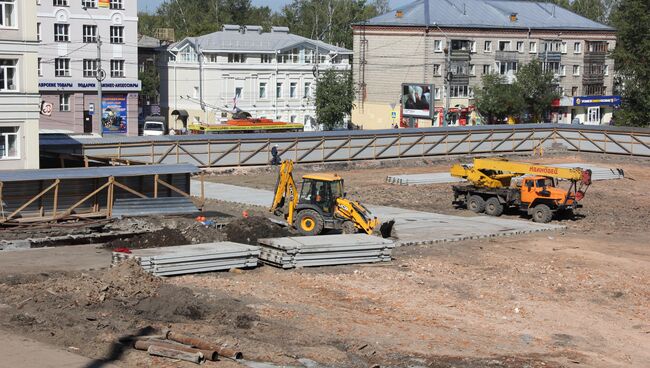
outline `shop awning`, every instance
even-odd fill
[[[177,116],[178,119],[187,119],[189,116],[188,112],[185,110],[175,110],[170,114],[173,116]]]

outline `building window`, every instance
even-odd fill
[[[311,83],[309,82],[305,82],[304,85],[304,97],[306,98],[311,97]]]
[[[575,42],[574,45],[574,53],[577,54],[581,53],[581,42]]]
[[[83,42],[86,43],[96,43],[97,41],[97,26],[95,25],[83,25]]]
[[[69,112],[70,110],[70,101],[71,95],[69,94],[62,94],[60,95],[59,96],[59,110],[62,112]]]
[[[218,55],[213,53],[209,54],[205,54],[207,64],[208,63],[217,63],[218,61]]]
[[[283,97],[283,83],[279,82],[277,83],[276,84],[276,97],[279,98]]]
[[[67,24],[54,24],[54,36],[55,42],[69,42],[69,25]]]
[[[442,40],[434,40],[434,52],[442,52]]]
[[[560,74],[560,63],[558,62],[545,62],[543,63],[542,64],[542,68],[544,72],[551,72],[554,74]]]
[[[39,23],[41,22],[37,23],[37,41],[42,41],[41,28],[41,23]]]
[[[262,99],[266,99],[267,97],[267,83],[265,82],[260,82],[259,87],[259,98]]]
[[[439,100],[441,97],[441,92],[439,87],[435,87],[434,90],[434,99]]]
[[[243,97],[243,87],[236,87],[235,90],[235,100],[238,101]]]
[[[13,91],[17,90],[17,60],[13,59],[0,59],[0,92],[5,91]]]
[[[604,67],[604,75],[607,76],[609,75],[609,67],[610,66],[606,65]]]
[[[574,86],[573,88],[572,86],[571,95],[573,96],[577,96],[578,94],[578,87]]]
[[[518,41],[516,44],[516,49],[519,53],[523,53],[524,51],[524,42],[522,41]]]
[[[566,76],[566,67],[565,65],[561,65],[560,68],[560,75],[562,76]]]
[[[82,0],[82,7],[89,8],[96,8],[96,0]]]
[[[536,42],[529,42],[529,52],[532,53],[536,53],[537,51],[537,46]]]
[[[469,87],[466,85],[462,86],[451,86],[450,89],[450,96],[453,98],[465,98],[469,97]]]
[[[68,58],[56,58],[55,61],[55,76],[58,77],[69,77],[70,75],[70,59]]]
[[[295,82],[291,82],[290,85],[290,98],[294,98],[296,97],[296,93],[297,83]]]
[[[228,53],[228,63],[245,63],[246,61],[246,59],[245,54]]]
[[[511,42],[509,41],[499,41],[499,51],[510,51],[511,49]]]
[[[441,76],[441,65],[439,64],[434,64],[433,67],[433,75]]]
[[[125,61],[123,60],[112,60],[111,59],[110,64],[111,77],[116,78],[120,78],[124,77],[124,67]]]
[[[573,68],[573,75],[575,76],[579,76],[580,74],[580,66],[578,65],[574,65]]]
[[[291,123],[295,123],[296,121],[296,115],[291,115],[290,117],[290,121]]]
[[[490,74],[491,72],[491,65],[489,64],[484,64],[483,67],[483,74]]]
[[[124,27],[120,26],[111,26],[110,29],[110,42],[113,44],[120,44],[124,43]]]
[[[560,48],[561,52],[561,53],[566,54],[567,52],[567,42],[561,42]]]
[[[0,0],[0,27],[16,27],[16,13],[15,0]]]
[[[110,9],[119,10],[123,10],[123,1],[121,0],[110,0]]]
[[[469,74],[470,76],[474,76],[476,75],[475,70],[475,65],[470,64],[469,67]]]
[[[43,76],[42,69],[42,58],[38,58],[38,76],[41,77]]]
[[[485,41],[484,46],[484,51],[487,52],[491,52],[492,50],[492,41]]]
[[[20,157],[19,146],[19,133],[18,135],[19,127],[0,127],[0,159],[12,159]]]
[[[261,62],[264,63],[271,63],[272,59],[272,55],[266,54],[262,54],[261,57]]]
[[[193,89],[193,98],[199,98],[199,87],[195,86]]]
[[[97,60],[95,59],[84,59],[83,62],[83,76],[86,78],[96,77],[97,73]]]
[[[476,41],[470,41],[470,49],[472,53],[476,53]]]
[[[53,3],[54,6],[68,6],[68,0],[54,0]]]
[[[498,73],[502,75],[513,74],[517,72],[517,62],[505,62],[497,61],[496,64]]]

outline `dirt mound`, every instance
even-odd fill
[[[272,222],[267,218],[260,216],[252,216],[254,217],[241,218],[230,223],[225,227],[225,231],[228,241],[253,245],[257,245],[257,240],[261,238],[284,237],[292,235],[288,229]]]
[[[121,238],[112,240],[106,243],[104,247],[112,249],[125,247],[131,249],[143,249],[159,247],[186,245],[192,243],[179,230],[167,228],[163,228],[163,229],[127,238]]]
[[[135,310],[148,320],[166,322],[179,322],[185,320],[200,320],[210,313],[210,306],[204,299],[197,297],[190,289],[164,284],[158,291],[156,295],[143,299],[135,306]]]

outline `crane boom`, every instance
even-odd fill
[[[585,171],[579,168],[563,168],[497,159],[491,159],[475,158],[473,166],[462,165],[458,164],[453,166],[450,172],[452,176],[463,178],[468,180],[481,187],[494,188],[508,187],[512,178],[525,175],[534,175],[559,179],[563,179],[575,182],[582,182],[586,185],[590,184],[590,175]]]

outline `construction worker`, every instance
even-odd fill
[[[274,165],[280,165],[282,161],[280,156],[278,152],[278,146],[277,144],[272,147],[271,152],[272,157],[271,164]]]

